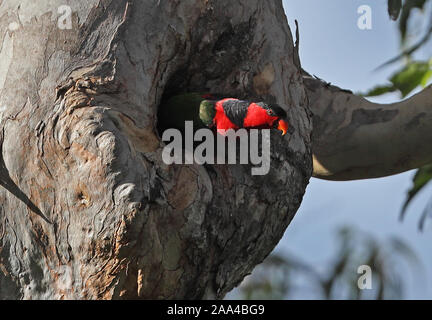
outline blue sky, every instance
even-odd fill
[[[342,226],[349,225],[369,233],[378,239],[385,239],[391,236],[398,236],[409,244],[421,260],[425,273],[416,273],[402,265],[400,267],[404,276],[405,298],[414,299],[432,298],[432,228],[420,234],[417,227],[419,217],[432,195],[432,185],[427,186],[409,208],[406,219],[402,223],[397,219],[414,172],[405,173],[385,178],[347,182],[329,182],[312,178],[301,206],[275,252],[293,254],[322,271],[336,252],[335,231]],[[383,84],[399,66],[395,65],[375,72],[376,67],[396,55],[399,49],[399,41],[396,23],[390,20],[387,13],[387,0],[360,1],[354,0],[284,0],[284,5],[291,31],[295,32],[294,18],[298,20],[300,25],[300,55],[303,68],[310,73],[341,87],[363,92],[378,84]],[[372,30],[360,30],[357,26],[358,15],[357,8],[361,5],[369,5],[372,9]],[[378,102],[387,103],[399,100],[399,95],[389,94],[372,100]],[[299,290],[292,298],[315,298],[313,293]],[[430,43],[417,57],[431,57],[432,47]]]

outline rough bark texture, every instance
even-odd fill
[[[363,98],[314,78],[305,77],[304,83],[307,88],[311,111],[313,115],[313,133],[312,137],[313,147],[314,177],[331,180],[350,180],[382,177],[403,172],[423,166],[432,162],[432,144],[430,143],[432,136],[432,86],[405,100],[390,104],[379,104],[373,103]]]
[[[293,60],[295,53],[293,42],[280,0],[133,0],[89,0],[71,1],[73,26],[70,30],[58,29],[58,9],[66,1],[0,0],[0,125],[1,139],[0,240],[0,299],[107,299],[130,298],[221,298],[242,280],[277,244],[299,206],[312,170],[310,143],[311,123],[307,109],[307,99],[300,72]],[[163,164],[161,154],[163,146],[156,130],[158,104],[163,94],[198,90],[220,92],[238,97],[276,101],[287,110],[293,131],[283,139],[276,132],[272,138],[271,172],[265,176],[251,176],[249,165],[196,166]]]

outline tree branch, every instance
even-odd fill
[[[314,170],[313,177],[330,180],[350,180],[382,177],[399,173],[416,168],[432,162],[432,145],[429,141],[432,137],[432,85],[406,100],[390,104],[377,104],[355,95],[350,92],[311,77],[305,77],[304,82],[308,92],[310,107],[313,114],[313,129],[312,139]]]

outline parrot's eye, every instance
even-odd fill
[[[268,109],[267,112],[268,115],[273,116],[275,115],[273,111],[274,110]]]

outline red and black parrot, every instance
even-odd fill
[[[262,102],[253,102],[241,100],[234,98],[219,98],[217,95],[196,93],[187,93],[172,97],[160,105],[158,117],[159,119],[159,126],[165,129],[170,128],[184,129],[184,121],[193,121],[195,129],[206,127],[214,128],[222,134],[224,130],[244,128],[249,129],[253,128],[264,129],[277,129],[281,131],[283,136],[288,130],[287,116],[286,112],[278,104],[269,104]]]

